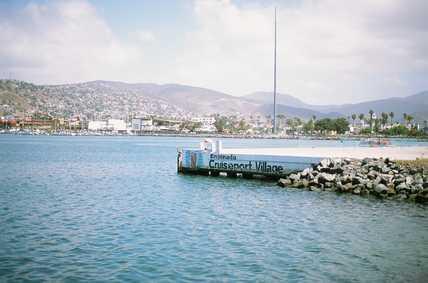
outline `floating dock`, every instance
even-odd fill
[[[294,172],[302,170],[320,162],[324,158],[349,158],[353,159],[376,158],[388,158],[392,160],[413,160],[417,158],[428,158],[428,147],[421,147],[417,146],[409,147],[322,147],[300,148],[237,148],[223,149],[221,145],[221,141],[214,142],[210,141],[201,142],[199,149],[182,149],[178,151],[177,164],[177,172],[185,174],[193,174],[213,176],[225,175],[229,177],[234,177],[241,176],[245,178],[252,178],[258,176],[272,178],[279,178],[284,177]]]

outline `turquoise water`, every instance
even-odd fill
[[[412,204],[363,198],[355,196],[281,189],[273,183],[251,180],[176,175],[176,147],[197,146],[199,139],[183,138],[127,137],[86,137],[0,136],[0,282],[29,280],[54,281],[160,281],[164,282],[247,281],[272,282],[279,281],[298,282],[328,281],[351,282],[423,281],[428,276],[428,207]],[[243,140],[224,139],[224,146],[349,146],[356,142],[319,141]],[[407,141],[394,141],[401,144]]]

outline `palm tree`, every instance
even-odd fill
[[[381,115],[382,119],[381,120],[383,128],[386,124],[388,120],[388,113],[382,112]]]
[[[411,121],[415,118],[413,116],[409,115],[408,116],[407,114],[406,119],[408,126],[410,124],[411,126]]]
[[[370,121],[369,119],[370,123],[370,127],[371,131],[373,127],[372,128],[373,118],[374,111],[370,109],[369,112],[370,117],[369,115],[369,117]]]
[[[354,112],[351,116],[351,117],[353,121],[353,126],[355,126],[355,120],[357,116]]]
[[[313,115],[312,118],[313,121],[317,120],[316,119],[316,115]]]
[[[394,112],[390,112],[389,115],[389,116],[391,120],[391,126],[393,123]]]
[[[362,113],[361,112],[358,116],[358,119],[359,117],[361,127],[365,126],[364,125],[364,116],[366,116]]]

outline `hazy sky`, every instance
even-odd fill
[[[333,1],[329,0],[251,1],[185,1],[130,1],[20,1],[0,1],[0,77],[20,79],[37,83],[69,83],[101,79],[131,82],[176,83],[205,87],[240,96],[258,90],[272,91],[273,51],[273,7],[278,6],[278,90],[295,96],[306,102],[318,104],[334,104],[397,96],[404,96],[428,89],[428,0],[385,0]]]

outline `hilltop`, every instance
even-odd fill
[[[126,117],[133,114],[144,115],[159,115],[171,117],[190,117],[196,115],[214,114],[233,115],[237,114],[250,115],[258,113],[262,115],[269,115],[272,111],[272,92],[256,92],[246,96],[238,97],[205,88],[175,84],[129,83],[110,81],[94,81],[81,83],[57,85],[37,85],[22,81],[8,80],[0,80],[0,111],[2,115],[20,112],[43,112],[58,116],[81,115],[91,119],[104,116],[117,117]],[[377,100],[354,104],[332,105],[312,105],[290,95],[278,94],[278,102],[277,113],[292,117],[307,119],[316,116],[317,118],[347,116],[353,114],[366,113],[371,109],[377,113],[382,112],[394,112],[396,119],[401,119],[403,112],[415,116],[415,120],[421,122],[428,119],[428,90],[408,97]]]

